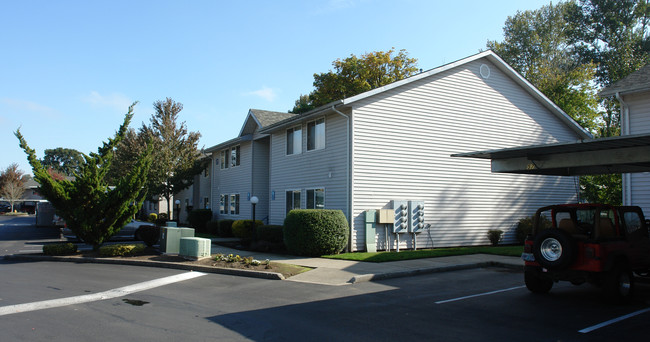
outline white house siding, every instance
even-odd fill
[[[267,224],[269,221],[269,204],[270,200],[269,181],[269,150],[270,138],[267,137],[253,141],[253,170],[251,196],[257,196],[259,199],[259,203],[256,207],[256,219],[262,220]],[[246,205],[251,206],[250,202],[245,198],[244,198]]]
[[[252,162],[252,141],[243,141],[238,144],[240,147],[240,165],[234,167],[231,165],[226,169],[221,169],[218,162],[213,162],[213,168],[215,175],[212,187],[212,202],[213,213],[220,219],[230,219],[235,220],[251,218],[251,208],[250,203],[247,198],[247,194],[251,192]],[[219,200],[221,194],[240,194],[240,200],[239,215],[221,214],[219,213],[220,204]],[[213,152],[213,160],[219,160],[221,149]],[[234,144],[228,147],[238,146]]]
[[[650,92],[643,92],[625,96],[624,99],[629,106],[630,120],[630,134],[645,134],[650,133]],[[650,215],[650,176],[646,173],[635,173],[629,175],[631,187],[630,203],[623,203],[629,205],[636,205],[641,207],[646,215]]]
[[[352,250],[365,250],[364,212],[369,209],[390,208],[390,200],[425,200],[425,222],[431,225],[430,229],[419,234],[417,240],[417,248],[485,244],[489,243],[486,235],[487,229],[501,229],[507,232],[504,242],[513,242],[517,220],[533,213],[538,206],[576,200],[574,178],[501,174],[491,174],[490,161],[449,157],[454,153],[576,140],[577,135],[509,78],[485,59],[475,61],[356,102],[353,114],[353,227]],[[487,80],[480,77],[479,68],[484,63],[490,66],[492,72]],[[413,248],[411,237],[400,235],[400,248]],[[383,227],[377,230],[378,249],[385,249]]]
[[[346,207],[346,183],[347,119],[336,114],[325,116],[325,149],[307,151],[307,122],[312,120],[302,121],[302,153],[294,155],[286,155],[286,129],[279,129],[271,135],[271,152],[269,189],[271,193],[275,192],[275,199],[270,199],[270,224],[282,224],[286,215],[286,205],[285,190],[301,190],[301,208],[306,208],[306,189],[325,188],[325,209],[341,209],[347,216]]]

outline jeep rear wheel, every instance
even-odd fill
[[[604,274],[605,279],[603,283],[604,287],[603,288],[607,295],[617,302],[628,302],[632,296],[634,288],[634,279],[631,271],[626,263],[617,263],[610,271]]]
[[[524,272],[525,284],[529,291],[540,294],[548,293],[553,285],[553,281],[540,275],[541,272],[537,269],[530,268],[526,267]]]
[[[568,267],[573,261],[575,257],[575,250],[576,250],[573,238],[565,231],[557,229],[547,229],[538,234],[534,241],[533,248],[533,252],[535,259],[540,265],[549,269],[562,269]]]

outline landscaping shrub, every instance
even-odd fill
[[[155,221],[155,225],[161,227],[166,226],[167,220],[168,222],[168,217],[166,213],[161,213],[157,215],[157,219]]]
[[[232,227],[232,232],[233,236],[239,238],[243,241],[249,241],[253,238],[252,232],[252,228],[253,220],[238,220],[233,222]],[[256,220],[256,226],[262,226],[263,222],[260,220]]]
[[[147,220],[148,222],[155,223],[158,218],[158,215],[155,213],[150,213],[148,216]]]
[[[143,241],[146,245],[146,246],[150,247],[158,243],[159,237],[160,239],[160,234],[161,228],[157,226],[153,225],[142,225],[136,230],[135,235],[136,239]]]
[[[143,251],[145,249],[145,245],[141,244],[112,244],[110,245],[106,245],[99,248],[99,252],[100,256],[104,257],[123,256],[130,256]]]
[[[283,243],[283,226],[279,225],[262,225],[260,226],[256,226],[257,236],[258,240],[266,241],[274,243]]]
[[[520,219],[517,226],[515,230],[516,238],[519,244],[524,244],[526,236],[532,233],[534,214],[533,216],[527,217]],[[541,224],[542,226],[549,227],[551,226],[551,221],[544,216],[540,216]]]
[[[498,229],[490,229],[492,230],[488,230],[487,234],[488,238],[493,246],[497,246],[500,240],[503,233],[503,231]]]
[[[208,221],[206,224],[206,229],[208,234],[215,235],[219,235],[218,230],[219,225],[218,221]]]
[[[195,228],[197,232],[203,233],[207,233],[206,223],[212,219],[212,211],[209,209],[194,209],[189,212],[188,217],[189,226]]]
[[[231,237],[233,236],[232,229],[232,225],[234,222],[234,220],[227,219],[223,219],[218,221],[218,235],[221,237]]]
[[[58,243],[56,244],[49,244],[43,246],[43,254],[52,256],[73,254],[77,252],[77,246],[72,243]]]
[[[284,242],[289,252],[296,255],[317,256],[340,253],[346,247],[349,236],[349,228],[345,216],[341,210],[303,209],[290,211],[284,222]]]

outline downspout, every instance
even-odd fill
[[[342,116],[347,119],[346,144],[346,154],[347,158],[346,163],[346,209],[348,218],[349,230],[349,236],[347,249],[350,253],[352,250],[352,220],[350,192],[351,192],[350,175],[351,170],[350,167],[351,163],[350,146],[350,117],[339,111],[332,104],[331,108],[334,112]]]
[[[620,92],[616,92],[615,96],[621,106],[621,135],[630,135],[630,128],[629,107],[627,103],[622,99]],[[632,205],[631,184],[631,176],[628,172],[622,175],[623,181],[623,205]]]

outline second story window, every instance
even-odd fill
[[[325,148],[325,122],[324,118],[323,118],[310,122],[307,125],[308,132],[307,133],[307,149],[308,151],[321,149]]]
[[[220,162],[221,160],[220,167],[222,169],[227,169],[229,166],[228,150],[222,150],[220,153]]]
[[[302,131],[301,126],[297,126],[287,130],[286,137],[286,155],[298,154],[302,153]]]
[[[238,145],[239,146],[232,147],[230,152],[231,162],[230,164],[234,167],[235,166],[239,166],[240,164],[240,146]]]

